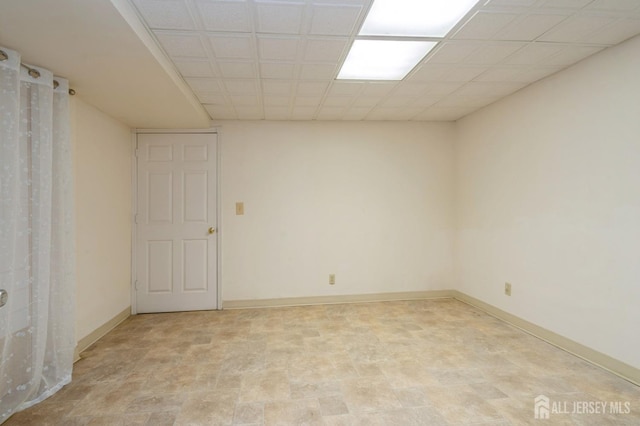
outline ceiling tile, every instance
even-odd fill
[[[546,60],[542,61],[542,64],[549,66],[568,66],[575,63],[604,49],[604,46],[590,46],[570,45],[565,47],[562,51]]]
[[[540,5],[540,7],[554,9],[552,8],[563,9],[572,9],[576,10],[581,9],[588,4],[594,0],[544,0]]]
[[[219,80],[210,78],[186,78],[185,80],[196,94],[201,93],[222,93],[222,87]]]
[[[337,72],[337,64],[303,64],[300,69],[300,80],[333,80]]]
[[[587,6],[587,9],[601,11],[616,11],[614,12],[624,11],[628,12],[640,8],[640,3],[636,0],[596,0]]]
[[[415,98],[406,96],[399,96],[391,95],[393,96],[388,96],[383,99],[379,104],[380,107],[385,108],[399,108],[404,107],[410,104]]]
[[[215,72],[212,68],[208,60],[192,60],[184,59],[182,60],[175,60],[174,63],[180,73],[183,77],[215,77],[217,76]]]
[[[517,82],[505,82],[501,81],[496,83],[484,82],[472,82],[468,83],[455,92],[454,96],[457,97],[482,98],[498,98],[512,93],[522,88],[525,85]]]
[[[287,80],[264,80],[262,83],[262,90],[264,94],[275,95],[290,96],[292,93],[292,82]]]
[[[260,103],[257,97],[252,95],[232,95],[229,97],[234,107],[259,107]]]
[[[393,96],[399,96],[416,97],[421,96],[430,89],[430,84],[426,83],[401,82],[396,88],[393,92]]]
[[[304,60],[308,62],[315,62],[319,63],[326,62],[336,64],[339,62],[348,44],[348,39],[344,38],[334,39],[308,39],[306,45],[304,56]]]
[[[288,109],[288,106],[290,102],[290,98],[285,96],[272,96],[271,95],[263,97],[263,104],[270,107],[275,106],[286,106]]]
[[[492,65],[500,62],[526,45],[524,43],[516,42],[505,42],[499,43],[496,42],[492,43],[484,43],[475,50],[472,54],[465,58],[464,64],[485,65]]]
[[[262,78],[269,79],[291,79],[295,78],[295,73],[296,67],[294,63],[278,62],[260,62],[260,74]]]
[[[548,31],[567,18],[567,15],[547,14],[532,14],[520,18],[498,33],[496,37],[502,40],[527,41],[533,41]]]
[[[256,96],[258,93],[256,82],[253,80],[228,80],[224,80],[224,85],[229,93],[235,95],[251,95]]]
[[[300,81],[297,86],[297,96],[319,96],[323,95],[329,86],[329,82],[324,82]]]
[[[567,46],[563,44],[535,42],[537,43],[532,43],[519,50],[507,58],[504,62],[505,64],[518,65],[535,65],[545,60],[562,51]]]
[[[379,82],[381,83],[374,82],[372,83],[370,82],[365,84],[360,95],[363,96],[377,96],[379,97],[384,96],[390,92],[393,88],[397,86],[396,82],[387,83],[385,82]]]
[[[381,97],[357,97],[354,101],[352,105],[354,107],[366,107],[371,108],[379,104],[385,98]]]
[[[575,15],[569,18],[547,33],[540,37],[540,41],[565,42],[574,42],[583,40],[590,34],[594,33],[613,22],[614,18],[602,16]]]
[[[329,96],[324,100],[323,105],[326,106],[347,106],[351,104],[353,100],[353,98],[352,97],[340,96]]]
[[[346,5],[318,4],[313,4],[311,24],[309,33],[313,35],[350,35],[354,30],[363,9],[362,6]]]
[[[254,53],[253,42],[250,35],[209,35],[209,40],[212,46],[213,52],[217,59],[254,59]]]
[[[246,2],[242,1],[222,1],[196,0],[196,4],[197,14],[201,20],[205,30],[216,32],[247,32],[251,31],[251,23]]]
[[[252,62],[222,62],[218,62],[218,66],[221,72],[222,78],[241,78],[252,79],[257,77],[256,65]]]
[[[155,29],[194,30],[197,29],[194,22],[185,3],[181,0],[135,0],[134,2],[150,28]]]
[[[196,33],[182,33],[170,31],[154,31],[154,33],[167,54],[171,57],[177,57],[206,58],[207,54],[199,35]]]
[[[408,81],[444,82],[466,82],[471,80],[489,68],[487,67],[459,66],[448,66],[425,64],[408,77]]]
[[[457,39],[480,40],[487,40],[492,38],[499,31],[503,29],[509,24],[518,16],[517,14],[488,11],[478,11],[454,34],[452,38]]]
[[[607,44],[611,45],[619,43],[640,33],[640,17],[635,19],[621,19],[598,31],[589,37],[589,42],[592,43]]]
[[[296,107],[301,106],[312,106],[316,107],[316,106],[320,105],[321,101],[322,101],[322,97],[308,97],[298,96],[294,98],[294,103]]]
[[[436,64],[453,64],[460,63],[478,49],[479,43],[454,41],[455,42],[442,42],[431,55],[427,58],[426,62]]]
[[[357,96],[364,86],[364,83],[358,82],[343,82],[335,81],[332,85],[329,92],[330,95],[339,96]]]
[[[413,107],[420,107],[424,108],[429,107],[436,103],[442,99],[442,97],[430,96],[423,96],[418,98],[411,100],[413,101],[409,104]]]
[[[294,61],[297,57],[300,39],[296,37],[283,37],[259,36],[258,39],[259,54],[261,59],[266,60],[273,60]]]
[[[275,1],[260,1],[256,1],[257,21],[257,32],[262,33],[285,34],[299,34],[300,32],[305,5],[299,3],[295,3]]]
[[[204,106],[207,111],[212,119],[233,119],[237,118],[236,111],[232,107],[226,108],[228,107],[222,107],[215,105],[204,104]]]
[[[507,6],[512,7],[526,7],[526,8],[534,6],[538,0],[489,0],[484,6],[499,7],[503,7]]]

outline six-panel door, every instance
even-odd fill
[[[138,169],[137,230],[136,305],[138,313],[184,311],[215,309],[217,304],[216,203],[216,134],[138,134],[137,159]]]

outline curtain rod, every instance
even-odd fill
[[[37,69],[33,68],[30,67],[24,64],[20,63],[20,65],[26,69],[27,69],[29,75],[34,78],[39,78],[41,74],[40,73]],[[8,59],[8,57],[7,53],[0,49],[0,61],[4,61]],[[59,86],[59,82],[54,79],[53,81],[53,85],[54,89],[58,87]],[[70,88],[68,91],[69,95],[75,95],[75,90]]]

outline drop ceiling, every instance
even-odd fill
[[[640,33],[640,0],[481,0],[476,6],[403,81],[353,81],[335,80],[341,65],[371,5],[371,0],[223,0],[131,0],[144,24],[213,119],[336,120],[455,120],[602,50]]]

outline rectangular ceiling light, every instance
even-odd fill
[[[361,28],[360,35],[365,36],[403,36],[426,37],[443,37],[468,13],[479,0],[375,0]]]
[[[380,80],[402,80],[437,43],[428,41],[355,40],[343,65],[338,75],[337,79]]]

